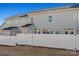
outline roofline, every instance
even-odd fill
[[[34,13],[41,12],[51,10],[58,10],[62,9],[73,8],[71,6],[74,4],[68,4],[68,5],[55,7],[56,8],[48,8],[35,11],[34,11],[30,13]],[[77,4],[76,2],[75,4]],[[76,8],[78,8],[77,6]],[[74,6],[74,8],[75,8],[75,7]]]
[[[66,8],[57,10],[53,10],[49,11],[50,10],[45,10],[40,12],[40,11],[32,13],[27,14],[32,16],[35,15],[45,14],[54,13],[67,11],[79,10],[79,6],[78,8]]]
[[[51,10],[55,10],[62,9],[69,8],[69,5],[67,6],[63,7],[65,6],[59,7],[61,6],[54,8],[48,8],[35,11],[31,12],[33,13],[40,12]]]
[[[64,7],[63,5],[62,7],[59,6],[59,7],[56,7],[56,8],[46,8],[46,9],[40,9],[40,10],[33,11],[28,13],[24,13],[24,14],[22,14],[22,15],[28,15],[28,14],[37,13],[37,12],[43,12],[43,11],[46,11],[51,9],[67,8],[69,5],[66,6]],[[18,17],[21,16],[21,14],[17,14],[6,18],[15,18],[15,17]],[[7,19],[5,18],[5,19]]]

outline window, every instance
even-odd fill
[[[40,34],[40,31],[38,31],[38,34]]]
[[[49,22],[52,22],[52,16],[49,16]]]
[[[43,34],[46,34],[45,30],[44,32],[43,30]]]
[[[53,31],[49,32],[52,34],[53,34]]]
[[[65,34],[68,34],[68,31],[65,31]]]
[[[34,33],[36,34],[37,33],[35,29]]]
[[[59,31],[56,31],[56,34],[59,34]]]
[[[48,34],[49,34],[48,30],[47,33]]]
[[[73,30],[72,32],[71,30],[70,34],[74,34]]]

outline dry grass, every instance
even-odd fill
[[[22,46],[10,47],[4,46],[0,46],[0,55],[3,56],[74,56],[72,55],[76,56],[74,55],[79,55],[79,52],[75,53],[77,52],[69,50],[60,49],[57,49],[53,48],[55,49],[48,48],[38,47],[26,46]]]

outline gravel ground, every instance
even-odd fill
[[[5,46],[0,46],[0,56],[75,56],[79,55],[79,51],[76,52],[74,51],[62,49],[50,48],[39,47],[27,46],[17,46],[13,47]]]

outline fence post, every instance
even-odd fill
[[[77,52],[77,50],[76,39],[77,34],[75,34],[75,54],[78,55]]]

